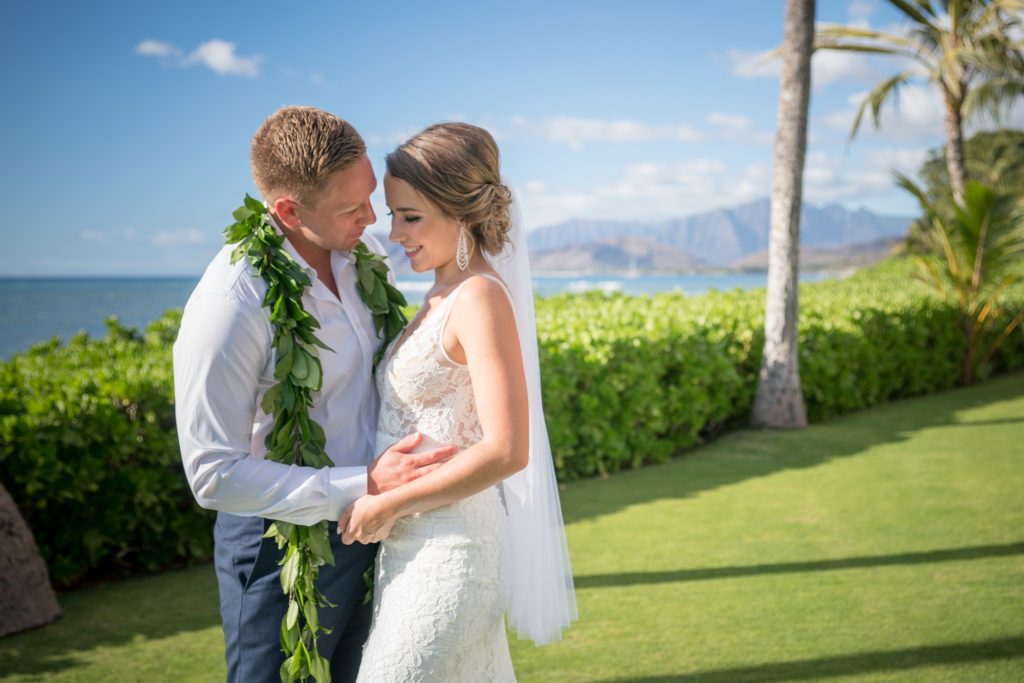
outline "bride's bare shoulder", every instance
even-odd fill
[[[480,306],[496,306],[511,309],[506,286],[499,276],[492,272],[478,273],[471,276],[463,283],[455,303],[456,308],[477,310]]]
[[[473,275],[463,283],[451,311],[451,327],[456,336],[462,337],[460,333],[478,334],[485,329],[493,330],[498,334],[514,334],[515,324],[513,309],[504,283],[494,273]]]

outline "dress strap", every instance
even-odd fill
[[[446,310],[439,311],[441,319],[437,339],[439,349],[443,358],[454,365],[464,366],[465,364],[457,362],[449,356],[444,346],[444,332],[453,309],[455,300],[459,292],[463,286],[475,277],[483,277],[498,283],[501,287],[507,298],[512,309],[513,315],[515,318],[515,309],[511,293],[506,284],[496,275],[489,273],[478,273],[466,279],[458,285],[446,299],[444,303]]]

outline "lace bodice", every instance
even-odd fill
[[[376,450],[378,455],[396,441],[418,429],[426,436],[425,442],[452,443],[464,449],[483,438],[474,406],[471,381],[467,367],[450,359],[443,348],[443,331],[462,283],[442,301],[413,329],[395,339],[385,356],[376,378],[381,404],[389,407],[379,415]]]

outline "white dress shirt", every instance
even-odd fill
[[[306,525],[337,520],[344,508],[366,493],[366,466],[372,462],[379,401],[372,375],[372,358],[381,344],[375,333],[371,314],[357,293],[354,257],[345,252],[331,252],[331,268],[341,298],[336,297],[286,239],[283,245],[314,282],[302,295],[303,306],[322,325],[315,333],[333,352],[317,349],[323,368],[322,391],[313,393],[310,415],[326,432],[326,452],[335,466],[320,468],[291,466],[265,459],[265,439],[274,421],[259,407],[264,394],[274,383],[275,354],[271,348],[272,328],[261,302],[268,287],[243,258],[234,264],[229,263],[233,245],[225,246],[209,265],[185,307],[173,357],[177,428],[185,474],[199,506],[244,516],[258,516]],[[373,252],[386,253],[378,241],[366,232],[362,239]]]

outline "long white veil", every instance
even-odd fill
[[[488,262],[507,285],[512,296],[528,391],[530,442],[528,465],[502,483],[510,523],[511,547],[506,560],[507,614],[509,625],[520,638],[528,638],[541,645],[561,639],[561,631],[578,618],[573,582],[553,462],[542,405],[539,359],[534,310],[534,298],[526,238],[518,203],[512,196],[510,241],[497,256],[486,256]]]

